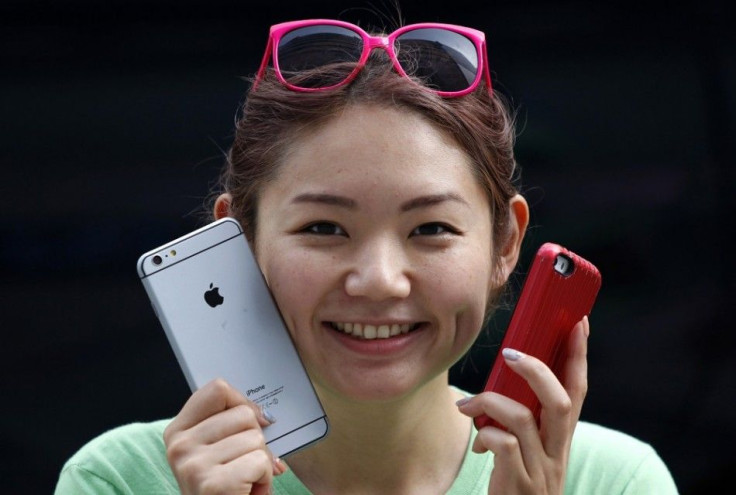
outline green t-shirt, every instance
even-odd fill
[[[56,495],[79,494],[179,494],[178,486],[167,462],[163,440],[163,432],[170,419],[148,423],[137,423],[119,427],[103,434],[92,440],[67,461],[63,468],[55,490]],[[565,490],[566,495],[618,494],[635,495],[677,494],[677,488],[667,468],[651,446],[623,433],[585,422],[579,422],[573,438]],[[452,495],[486,495],[493,463],[493,453],[475,454],[470,449],[476,433],[472,427],[472,432],[465,458],[458,476],[448,493]],[[274,479],[273,494],[278,495],[293,495],[310,493],[291,470]]]

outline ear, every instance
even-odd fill
[[[508,234],[504,245],[499,246],[500,252],[500,271],[499,276],[504,277],[499,281],[501,285],[506,282],[513,271],[518,261],[523,240],[529,221],[529,207],[524,197],[519,194],[517,194],[510,199]]]
[[[219,220],[226,217],[232,216],[230,206],[232,201],[232,197],[230,193],[222,193],[216,200],[214,206],[213,213],[216,220]]]

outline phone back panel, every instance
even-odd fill
[[[227,217],[142,255],[138,263],[139,275],[190,387],[194,391],[215,378],[223,378],[248,398],[273,414],[277,421],[264,429],[268,446],[276,456],[283,456],[327,434],[327,421],[323,410],[239,224]]]
[[[511,348],[538,358],[547,364],[559,379],[567,357],[567,338],[576,323],[585,316],[590,314],[601,285],[601,277],[597,268],[588,261],[563,247],[553,243],[545,243],[539,249],[532,263],[500,348]],[[525,380],[510,369],[500,354],[495,361],[484,390],[493,391],[509,397],[527,406],[539,421],[541,409],[538,399]],[[496,423],[483,415],[476,423],[478,427]],[[560,262],[565,263],[565,270],[561,268]]]

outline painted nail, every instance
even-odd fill
[[[457,401],[456,402],[456,406],[460,407],[468,403],[472,398],[473,397],[465,397]]]
[[[276,418],[268,411],[266,410],[262,410],[264,418],[271,424],[275,423],[276,422]]]
[[[502,354],[504,358],[510,361],[517,361],[523,358],[524,354],[514,349],[509,348],[505,348],[502,350]]]

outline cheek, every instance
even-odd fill
[[[268,255],[264,256],[262,267],[265,277],[290,332],[294,335],[299,322],[309,317],[309,309],[314,307],[313,300],[317,294],[316,288],[319,284],[320,272],[308,257],[300,256],[299,250],[291,249],[280,250],[276,248],[270,250]]]
[[[488,282],[480,272],[467,272],[458,274],[454,279],[454,284],[449,290],[453,290],[457,296],[450,300],[455,306],[448,308],[452,321],[447,323],[455,330],[449,334],[460,354],[465,354],[471,347],[478,337],[482,329],[486,314]]]
[[[436,304],[441,304],[446,314],[452,317],[462,316],[473,321],[477,319],[480,325],[482,321],[489,289],[490,289],[490,261],[477,253],[469,253],[465,252],[451,260],[446,260],[440,265],[434,268],[435,273],[430,291],[430,297],[437,298]],[[440,270],[436,269],[450,267],[450,269]]]

